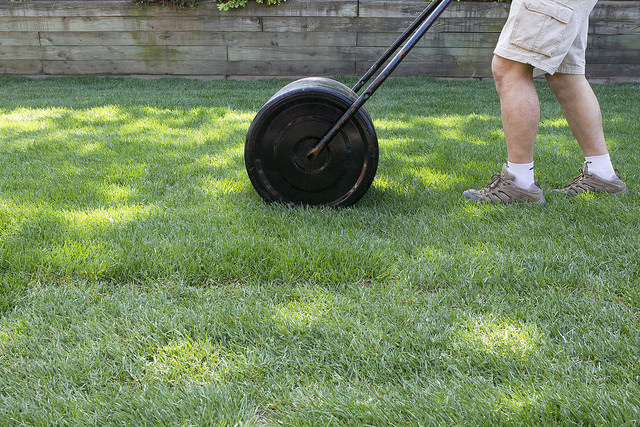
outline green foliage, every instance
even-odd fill
[[[222,10],[227,10],[231,8],[237,8],[246,6],[248,0],[217,0],[219,4],[218,8]],[[275,5],[279,4],[287,0],[256,0],[256,2],[260,4]]]
[[[130,1],[141,4],[158,4],[166,6],[183,7],[193,7],[204,0],[130,0]],[[228,10],[234,8],[245,7],[249,0],[216,0],[218,4],[218,8],[221,10]],[[276,5],[287,0],[256,0],[258,4]]]

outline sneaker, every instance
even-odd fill
[[[545,198],[542,190],[537,182],[530,189],[524,189],[515,185],[515,176],[510,173],[506,165],[503,165],[501,174],[494,174],[491,181],[486,187],[479,190],[468,189],[462,195],[467,199],[497,203],[529,202],[541,205],[545,205]]]
[[[607,180],[589,173],[587,161],[586,163],[585,161],[583,169],[579,169],[580,175],[574,179],[572,183],[561,189],[554,189],[552,192],[561,193],[567,196],[571,197],[584,192],[601,193],[607,193],[617,195],[627,194],[628,190],[626,184],[621,179],[618,171],[616,169],[616,176],[610,180]]]

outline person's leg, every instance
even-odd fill
[[[555,190],[570,196],[576,195],[584,192],[604,192],[616,194],[624,194],[628,192],[626,185],[616,173],[611,162],[603,129],[602,115],[598,100],[587,80],[583,74],[571,74],[557,73],[553,75],[547,75],[547,80],[551,89],[561,106],[566,119],[585,156],[584,166],[579,176],[571,183],[563,189]]]
[[[540,104],[533,80],[533,66],[508,59],[496,55],[493,60],[492,67],[497,90],[500,98],[502,119],[507,147],[509,167],[504,166],[500,175],[496,175],[492,181],[486,187],[479,190],[470,189],[463,192],[464,198],[495,203],[528,202],[544,205],[545,201],[543,193],[539,186],[535,185],[533,170],[534,147],[540,118]]]
[[[506,142],[509,162],[522,164],[533,162],[535,141],[540,119],[540,104],[533,80],[533,69],[531,65],[514,61],[495,55],[492,64],[492,69],[500,101],[503,126]]]
[[[551,89],[562,108],[566,119],[585,156],[600,156],[608,153],[604,133],[600,106],[596,96],[584,75],[578,74],[567,74],[558,73],[546,76]]]

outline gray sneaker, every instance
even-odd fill
[[[515,176],[510,173],[506,165],[503,165],[501,174],[497,174],[493,175],[491,182],[484,188],[477,190],[470,189],[463,192],[463,196],[467,199],[493,203],[529,202],[541,205],[545,205],[545,198],[542,190],[537,182],[529,189],[524,189],[515,185]]]
[[[616,169],[616,176],[610,180],[603,179],[594,174],[590,174],[588,168],[588,164],[586,161],[583,168],[579,170],[580,175],[574,179],[572,183],[561,189],[554,189],[553,192],[557,193],[561,193],[567,196],[571,197],[584,192],[601,193],[607,193],[617,195],[627,194],[628,190],[626,184],[621,179],[618,171]]]

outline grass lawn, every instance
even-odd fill
[[[536,172],[546,193],[547,206],[494,206],[464,201],[462,190],[484,186],[506,159],[497,95],[491,82],[399,78],[388,81],[368,104],[380,139],[380,166],[373,186],[357,205],[349,209],[294,208],[264,204],[250,185],[243,163],[244,136],[257,110],[286,82],[275,80],[253,82],[82,78],[30,79],[0,76],[0,418],[3,424],[64,425],[225,425],[232,424],[351,425],[518,424],[639,425],[640,414],[640,83],[596,85],[613,160],[631,190],[626,197],[584,195],[570,200],[549,192],[573,180],[584,160],[547,85],[540,84],[542,119],[536,154]]]

